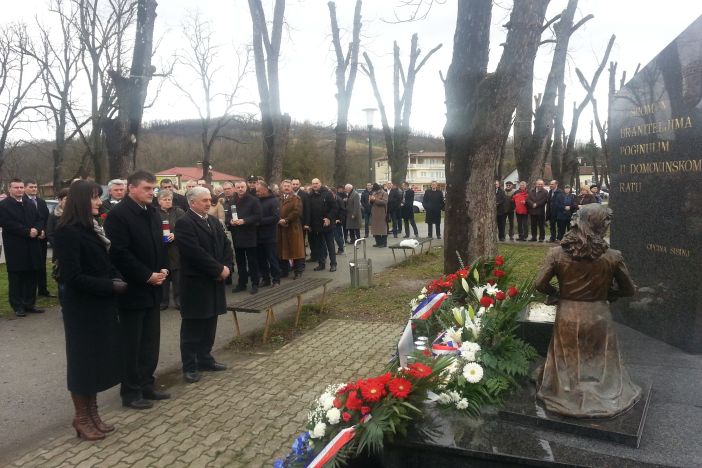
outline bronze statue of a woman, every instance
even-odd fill
[[[547,410],[566,416],[582,418],[603,418],[615,416],[631,408],[641,397],[641,388],[632,382],[623,362],[611,318],[609,303],[619,297],[632,296],[636,290],[619,251],[611,249],[603,238],[611,220],[611,210],[602,205],[592,204],[583,207],[573,216],[572,227],[559,246],[550,249],[536,279],[536,289],[558,300],[555,324],[542,375],[538,384],[537,398],[543,401]],[[558,280],[559,290],[551,285],[550,280],[555,276]]]

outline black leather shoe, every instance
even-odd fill
[[[152,390],[150,391],[143,391],[143,398],[147,400],[157,400],[155,401],[170,399],[171,395],[168,393],[163,391],[157,390]]]
[[[215,362],[212,363],[204,366],[199,366],[198,369],[202,371],[212,371],[216,372],[219,371],[223,371],[227,369],[227,366],[221,363],[215,361]]]
[[[183,374],[184,378],[185,381],[189,383],[195,383],[200,381],[201,377],[198,371],[191,371],[190,372],[186,372]]]
[[[337,269],[336,265],[331,265],[329,271],[331,272],[335,272]]]
[[[26,308],[25,311],[25,312],[30,313],[35,313],[40,314],[38,313],[42,313],[46,312],[42,309],[34,307],[30,308]]]
[[[22,310],[15,310],[14,312],[17,317],[26,317],[26,313]]]
[[[246,291],[246,286],[238,285],[236,287],[232,289],[232,292],[235,293]]]
[[[138,399],[129,401],[122,401],[122,406],[134,409],[139,410],[149,409],[153,407],[153,403],[143,398]]]
[[[403,238],[408,238],[411,236],[407,235],[404,235]]]
[[[271,281],[269,280],[264,280],[260,283],[260,287],[266,287],[271,286]]]
[[[257,294],[258,292],[258,286],[255,286],[255,285],[251,287],[250,294]]]
[[[326,269],[325,265],[324,264],[320,264],[312,270],[317,271],[322,271]]]

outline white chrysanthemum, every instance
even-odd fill
[[[461,398],[460,394],[458,392],[454,391],[449,391],[448,394],[451,400],[451,402],[458,402]]]
[[[455,405],[457,409],[462,410],[468,408],[469,404],[467,399],[465,398],[463,398],[456,402],[456,405]]]
[[[325,434],[326,428],[326,424],[322,422],[318,422],[310,433],[310,437],[313,438],[322,438]]]
[[[425,294],[421,294],[416,298],[420,301],[424,300],[427,296]]]
[[[448,404],[452,402],[450,395],[446,393],[440,393],[439,395],[438,393],[438,397],[437,401],[442,404]]]
[[[419,292],[423,295],[426,295],[428,291],[426,287],[423,287],[421,291]]]
[[[339,423],[341,417],[341,413],[339,409],[335,408],[330,408],[326,413],[326,417],[328,421],[331,425],[334,425]]]
[[[480,345],[473,342],[467,341],[463,342],[460,348],[461,357],[468,361],[475,361],[477,352],[481,350]]]
[[[319,399],[320,404],[323,410],[328,410],[333,407],[334,398],[336,398],[331,394],[327,393],[323,393]]]
[[[463,369],[463,375],[469,383],[478,383],[482,379],[483,375],[483,368],[477,363],[472,362],[465,365]]]

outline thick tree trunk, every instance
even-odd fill
[[[515,113],[514,128],[514,147],[515,159],[519,180],[527,180],[531,171],[531,160],[526,156],[532,133],[533,107],[532,108],[533,91],[533,64],[530,71],[531,78],[524,86],[519,95]]]
[[[153,73],[151,62],[153,47],[153,37],[157,3],[155,0],[139,0],[137,8],[137,18],[136,33],[129,78],[124,78],[117,70],[110,70],[109,74],[115,87],[118,107],[118,114],[116,119],[107,119],[103,124],[107,146],[110,178],[124,178],[135,169],[139,134],[143,115],[144,106],[149,82]]]
[[[552,178],[558,181],[562,186],[565,185],[562,179],[562,166],[564,129],[563,125],[565,98],[565,90],[566,86],[564,83],[560,83],[558,89],[558,98],[555,117],[554,118],[554,127],[553,144],[551,148],[551,164]]]
[[[456,252],[467,262],[496,253],[495,195],[492,181],[501,145],[509,131],[520,91],[526,86],[535,57],[548,0],[536,0],[528,2],[515,2],[508,26],[509,30],[501,59],[494,73],[487,73],[492,2],[488,0],[476,0],[469,2],[459,2],[452,63],[449,68],[446,80],[447,121],[444,131],[446,150],[446,175],[447,185],[444,272],[455,271],[459,266]]]

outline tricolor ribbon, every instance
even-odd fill
[[[340,431],[320,452],[308,466],[308,468],[321,468],[333,458],[346,444],[352,440],[355,435],[356,430],[355,427],[350,427]]]
[[[432,354],[436,355],[440,355],[453,354],[458,353],[459,347],[451,340],[444,340],[446,333],[442,331],[437,337],[432,344],[431,348]]]
[[[441,305],[448,296],[446,293],[436,293],[428,296],[421,302],[418,304],[412,312],[412,319],[425,320],[429,318]]]

